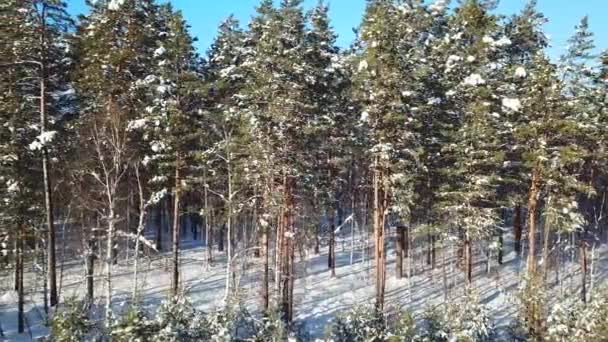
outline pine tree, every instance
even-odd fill
[[[505,24],[505,34],[513,43],[507,47],[503,58],[508,78],[517,73],[516,77],[521,78],[527,77],[527,70],[530,69],[536,55],[548,46],[548,40],[543,31],[543,25],[547,22],[547,18],[537,10],[537,0],[530,0],[521,12],[513,17]],[[522,214],[522,208],[525,201],[529,180],[529,173],[522,161],[522,155],[514,135],[514,128],[525,114],[520,111],[503,116],[500,132],[501,139],[506,142],[505,162],[503,167],[501,187],[499,192],[508,194],[503,203],[513,208],[513,222],[514,246],[515,251],[519,256],[522,250],[521,243],[523,229]],[[508,91],[501,88],[501,92]]]
[[[361,120],[368,130],[370,146],[368,151],[373,172],[373,217],[376,269],[376,309],[383,312],[386,275],[385,232],[389,210],[392,206],[391,191],[391,179],[408,174],[413,170],[415,157],[415,139],[412,126],[415,120],[406,104],[406,97],[402,92],[402,68],[399,46],[400,40],[398,22],[400,8],[391,1],[380,0],[368,2],[359,37],[363,46],[358,66],[357,80],[359,89],[358,94],[362,109]],[[410,192],[407,184],[401,191]],[[405,201],[401,192],[401,201]],[[403,184],[403,179],[397,180]]]
[[[144,118],[156,126],[150,142],[151,158],[158,168],[160,178],[171,179],[167,186],[172,189],[173,208],[172,247],[173,258],[172,271],[172,294],[177,296],[179,289],[179,249],[181,226],[181,218],[183,210],[182,196],[188,189],[189,166],[193,163],[193,149],[198,139],[195,121],[201,105],[200,80],[198,72],[199,66],[199,61],[193,46],[193,40],[188,31],[188,27],[180,11],[174,12],[168,4],[165,10],[168,15],[165,33],[160,36],[158,48],[154,52],[154,57],[157,64],[155,79],[152,83],[152,105],[147,109],[152,112],[151,117]]]
[[[468,283],[472,282],[472,245],[475,240],[491,238],[498,220],[495,205],[495,197],[503,156],[497,134],[497,129],[499,124],[501,104],[494,91],[501,83],[501,72],[495,67],[500,49],[509,43],[501,36],[496,17],[490,14],[487,7],[477,1],[467,1],[458,8],[448,27],[450,36],[459,36],[449,48],[453,53],[448,59],[449,72],[445,83],[453,85],[448,100],[457,117],[456,128],[449,137],[449,143],[443,149],[444,158],[450,160],[444,171],[450,180],[444,187],[441,194],[443,198],[445,210],[463,242],[464,268]]]
[[[275,23],[277,12],[271,0],[262,0],[256,9],[256,13],[245,35],[244,66],[248,81],[239,94],[245,106],[244,110],[252,119],[252,137],[253,143],[250,150],[251,158],[252,172],[259,172],[258,178],[261,182],[261,193],[259,223],[262,230],[261,235],[263,266],[262,293],[262,305],[265,315],[269,313],[271,295],[269,286],[270,278],[270,251],[271,227],[277,227],[274,223],[278,221],[279,212],[278,208],[279,198],[275,191],[275,178],[278,168],[274,161],[275,149],[271,142],[271,126],[266,119],[269,111],[273,92],[272,87],[272,78],[275,74],[269,74],[270,61],[269,56],[274,53],[273,48],[269,41],[270,33],[270,27]],[[279,269],[275,267],[275,271],[278,275]]]
[[[83,154],[93,155],[91,159],[83,160],[77,175],[81,182],[92,188],[92,206],[101,212],[107,226],[106,237],[105,277],[106,285],[106,325],[110,327],[112,319],[112,265],[116,259],[115,245],[121,196],[128,172],[128,166],[134,159],[138,146],[131,143],[129,132],[132,120],[138,119],[139,113],[145,112],[145,94],[142,90],[143,85],[150,82],[149,73],[152,68],[153,53],[156,48],[154,25],[155,21],[156,7],[151,0],[134,0],[121,2],[111,1],[101,1],[91,4],[91,13],[82,18],[77,33],[76,45],[78,58],[75,75],[76,88],[80,98],[81,117],[78,127],[80,137],[79,148]]]
[[[238,21],[231,16],[220,25],[218,34],[209,54],[209,61],[206,68],[207,80],[211,85],[210,96],[209,123],[212,133],[211,139],[213,143],[207,153],[207,163],[210,167],[212,172],[220,178],[217,182],[221,190],[207,189],[218,196],[224,206],[227,238],[226,288],[225,297],[226,305],[232,290],[232,266],[236,245],[235,219],[239,212],[243,211],[257,195],[253,193],[253,198],[248,197],[250,192],[248,160],[250,156],[247,152],[251,138],[250,126],[251,118],[243,109],[243,102],[238,98],[245,85],[246,70],[243,66],[244,58],[244,34],[239,27]],[[206,183],[206,189],[210,186]]]
[[[345,141],[349,123],[346,117],[343,98],[340,93],[345,86],[343,65],[335,43],[336,37],[330,26],[328,14],[329,8],[321,0],[309,14],[311,28],[306,37],[306,67],[309,68],[306,79],[308,95],[312,113],[310,120],[312,127],[306,139],[311,139],[308,146],[317,146],[313,153],[308,154],[313,158],[307,161],[307,167],[314,176],[314,184],[311,184],[313,193],[317,193],[321,206],[326,208],[329,233],[328,267],[332,276],[335,276],[336,261],[335,256],[335,212],[339,205],[338,198],[342,182],[339,171],[344,170],[345,166],[339,164],[344,162],[346,149]]]

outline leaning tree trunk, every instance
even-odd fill
[[[173,218],[173,250],[172,281],[171,285],[172,285],[171,292],[173,296],[177,296],[179,289],[179,259],[180,227],[180,186],[181,182],[180,167],[180,156],[178,152],[176,155],[175,180]]]

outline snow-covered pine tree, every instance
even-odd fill
[[[48,305],[55,306],[58,301],[55,253],[54,209],[51,181],[54,176],[51,172],[51,158],[56,161],[56,153],[62,149],[57,147],[61,140],[56,137],[58,127],[67,111],[66,106],[72,98],[72,91],[67,81],[68,69],[72,64],[68,56],[69,51],[68,34],[73,22],[66,12],[66,6],[63,1],[43,1],[7,2],[3,15],[8,26],[5,32],[7,41],[13,41],[12,48],[4,52],[0,67],[6,77],[7,99],[17,100],[16,107],[11,108],[11,101],[7,100],[7,117],[5,128],[12,132],[9,145],[21,150],[20,158],[15,159],[13,153],[7,154],[6,166],[19,159],[32,158],[29,163],[21,165],[27,169],[19,173],[18,178],[34,177],[30,181],[38,180],[45,186],[29,188],[23,183],[22,194],[31,192],[29,210],[45,214],[46,229],[44,230],[46,245],[47,284],[49,291],[48,302],[46,289],[44,293],[44,309],[48,313]],[[30,230],[33,222],[23,217],[22,228]],[[21,119],[9,118],[17,112],[13,110],[21,111]],[[33,129],[38,130],[37,136],[27,138]],[[38,215],[31,211],[32,219]],[[20,140],[21,146],[13,145]],[[28,235],[35,235],[31,230]]]
[[[500,199],[502,205],[513,208],[512,222],[513,226],[514,249],[517,255],[521,255],[522,249],[523,217],[522,213],[529,183],[529,172],[522,161],[522,150],[514,137],[515,127],[526,113],[519,111],[515,111],[503,115],[499,132],[501,140],[505,141],[505,161],[503,165],[501,186],[498,192],[506,194],[505,199]],[[513,76],[520,78],[527,78],[527,72],[537,53],[548,47],[548,39],[545,35],[543,25],[547,22],[547,18],[537,10],[537,0],[530,0],[521,12],[510,18],[505,25],[505,34],[513,43],[506,47],[502,60],[507,79]],[[501,87],[501,92],[509,93],[509,84],[508,82]]]
[[[11,291],[17,291],[17,328],[19,333],[25,332],[24,294],[24,272],[26,228],[29,222],[24,222],[25,218],[40,216],[41,212],[28,212],[27,208],[32,208],[40,197],[35,195],[36,182],[35,177],[39,175],[28,167],[34,163],[34,154],[27,148],[38,134],[36,127],[37,119],[32,113],[36,111],[37,103],[27,99],[29,88],[21,86],[23,78],[34,77],[37,73],[35,68],[17,68],[12,65],[27,56],[27,51],[21,51],[20,46],[28,47],[26,37],[20,36],[16,29],[20,23],[28,21],[29,8],[23,7],[16,1],[0,3],[0,19],[7,28],[1,31],[0,38],[4,41],[13,41],[14,45],[2,44],[0,48],[2,71],[0,75],[0,119],[2,123],[0,127],[0,202],[0,223],[2,227],[0,232],[3,236],[2,255],[6,264],[12,259],[14,270],[14,282],[11,286]]]
[[[415,168],[416,150],[416,141],[414,133],[415,113],[406,105],[407,99],[403,92],[405,80],[400,47],[404,32],[400,31],[401,13],[408,5],[399,6],[398,2],[387,0],[368,1],[360,32],[360,41],[362,48],[355,77],[358,87],[357,94],[362,110],[360,121],[366,126],[370,144],[368,152],[370,157],[369,164],[373,171],[373,216],[376,274],[376,309],[383,312],[386,272],[385,229],[393,202],[391,185],[397,185],[400,203],[408,203],[411,196],[411,186],[406,178]]]
[[[256,9],[256,14],[253,18],[245,35],[245,43],[243,68],[248,82],[238,95],[244,103],[244,110],[251,119],[252,139],[253,143],[250,147],[250,170],[260,184],[259,192],[261,196],[258,207],[258,222],[261,229],[260,243],[263,268],[261,304],[265,314],[269,313],[271,301],[270,280],[270,241],[272,237],[272,230],[278,226],[280,195],[276,190],[275,178],[279,171],[275,161],[276,150],[272,144],[271,127],[267,119],[273,92],[272,78],[276,75],[268,72],[273,64],[266,58],[273,53],[273,48],[269,41],[270,29],[276,19],[277,11],[273,6],[272,0],[261,0]],[[275,275],[280,271],[275,266]]]
[[[502,36],[497,17],[490,13],[490,8],[478,0],[464,1],[448,24],[448,34],[452,37],[459,37],[447,48],[452,51],[446,63],[446,78],[443,82],[451,85],[448,102],[453,113],[458,119],[455,128],[449,136],[449,142],[443,149],[444,158],[449,160],[444,171],[449,179],[441,191],[441,195],[446,215],[456,234],[461,239],[465,277],[470,285],[472,278],[472,248],[475,240],[492,238],[498,219],[495,204],[496,189],[500,178],[499,172],[504,155],[500,148],[500,142],[496,133],[500,118],[501,104],[495,93],[501,82],[501,72],[496,66],[500,50],[509,43],[507,38]]]
[[[311,27],[306,36],[306,66],[308,70],[306,80],[308,100],[311,107],[311,116],[308,120],[309,131],[307,135],[308,145],[316,147],[306,155],[306,166],[309,176],[305,177],[304,182],[308,184],[313,195],[320,203],[314,203],[313,206],[319,204],[327,213],[329,239],[328,266],[332,276],[335,276],[335,235],[336,231],[335,220],[335,213],[339,204],[339,194],[344,183],[341,178],[340,170],[344,170],[346,165],[338,165],[345,162],[346,147],[345,142],[345,136],[349,133],[347,117],[345,117],[344,98],[341,93],[345,86],[342,59],[336,46],[336,36],[331,27],[328,15],[329,7],[321,0],[314,9],[308,15]]]
[[[233,282],[235,271],[233,258],[236,254],[237,218],[240,212],[250,208],[257,195],[252,192],[250,180],[255,180],[254,176],[248,167],[251,157],[248,151],[251,140],[251,117],[243,108],[243,102],[239,96],[245,85],[246,69],[242,66],[245,59],[244,42],[245,36],[235,18],[231,16],[220,25],[218,35],[209,52],[209,61],[205,71],[210,89],[209,94],[208,125],[210,129],[210,147],[203,154],[207,166],[215,177],[211,181],[205,180],[205,188],[218,198],[220,206],[224,208],[225,218],[224,218],[227,240],[227,259],[226,268],[225,305],[229,304],[230,297],[235,291]],[[213,188],[208,184],[217,184]],[[244,241],[246,249],[248,241]]]
[[[136,119],[146,108],[145,97],[140,85],[151,80],[147,77],[153,68],[152,60],[156,45],[154,25],[158,7],[150,0],[113,0],[90,3],[90,13],[81,19],[76,38],[77,62],[75,76],[75,84],[79,99],[81,116],[78,125],[80,155],[93,156],[81,160],[75,175],[91,193],[89,207],[100,212],[102,221],[106,224],[105,275],[106,326],[110,328],[112,319],[112,265],[116,259],[116,238],[119,219],[119,207],[126,196],[122,196],[128,172],[128,165],[135,158],[138,146],[132,144],[129,132],[131,121]]]
[[[583,219],[580,214],[575,196],[586,188],[579,180],[578,175],[584,164],[585,157],[588,153],[584,144],[584,138],[580,136],[582,132],[575,117],[566,104],[556,69],[542,53],[538,53],[526,71],[526,78],[514,74],[509,80],[511,93],[502,96],[502,113],[507,116],[515,112],[528,113],[513,124],[513,134],[516,144],[520,146],[523,165],[531,174],[531,178],[528,191],[528,214],[527,219],[528,231],[527,284],[529,301],[526,314],[531,335],[539,337],[542,333],[542,298],[534,289],[542,288],[542,278],[537,270],[537,237],[538,213],[541,208],[541,203],[545,203],[545,212],[551,214],[550,224],[564,231],[573,231],[582,227]]]
[[[181,219],[184,207],[182,197],[189,189],[192,162],[198,138],[197,121],[202,103],[200,71],[200,61],[193,47],[194,40],[189,33],[189,28],[180,11],[173,11],[170,5],[165,5],[166,21],[165,31],[160,33],[157,42],[158,46],[153,53],[154,62],[156,63],[150,85],[151,106],[147,107],[148,114],[142,120],[146,120],[146,124],[155,126],[150,135],[150,162],[154,163],[158,172],[157,176],[164,180],[171,191],[173,203],[172,214],[172,294],[177,296],[179,289],[179,260],[181,233]]]
[[[243,92],[244,98],[252,115],[256,133],[255,143],[263,146],[260,154],[267,164],[268,183],[272,190],[282,194],[280,201],[283,208],[277,220],[276,239],[277,256],[275,269],[276,291],[279,296],[279,306],[284,320],[290,323],[293,317],[293,275],[295,236],[295,207],[294,194],[300,189],[299,182],[302,176],[301,153],[304,149],[306,130],[301,128],[306,126],[310,106],[306,101],[306,93],[307,89],[305,80],[307,71],[305,53],[305,20],[300,0],[283,0],[278,8],[273,8],[271,1],[263,0],[257,10],[258,14],[251,23],[246,46],[252,50],[248,52],[245,64],[251,81]]]

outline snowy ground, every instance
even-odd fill
[[[327,255],[306,255],[303,260],[296,254],[298,277],[295,284],[295,299],[294,308],[297,320],[303,322],[313,337],[322,337],[326,325],[336,314],[346,311],[354,305],[373,303],[374,297],[373,274],[373,261],[365,257],[359,247],[354,254],[354,264],[350,264],[350,240],[346,238],[337,242],[337,276],[332,279],[327,268]],[[425,263],[424,251],[419,248],[412,269],[412,278],[395,279],[394,253],[389,248],[387,269],[388,273],[386,305],[389,310],[404,308],[419,312],[427,305],[441,303],[445,297],[445,283],[449,285],[451,294],[456,295],[463,287],[462,273],[453,262],[455,251],[446,248],[445,257],[438,251],[436,268],[432,270]],[[197,241],[188,241],[183,244],[181,269],[182,283],[191,301],[200,309],[211,310],[221,307],[225,288],[225,255],[217,252],[214,265],[207,265],[205,248]],[[498,266],[494,260],[490,274],[486,272],[486,259],[481,251],[476,251],[474,285],[480,294],[482,301],[490,307],[499,327],[505,328],[510,322],[516,310],[512,296],[518,285],[522,261],[511,252],[505,255],[503,265]],[[16,335],[17,321],[16,294],[10,291],[10,277],[3,275],[1,285],[3,293],[0,297],[0,324],[5,339],[12,341],[28,341],[48,334],[48,329],[44,327],[44,314],[42,304],[42,292],[31,292],[26,295],[27,334]],[[143,304],[152,310],[167,296],[170,283],[170,254],[156,255],[149,261],[141,260],[139,284],[143,289],[142,295]],[[247,306],[253,311],[258,307],[260,300],[260,283],[259,260],[249,256],[239,267],[238,274],[239,291]],[[132,262],[123,258],[114,269],[114,306],[116,310],[127,303],[132,293]],[[74,259],[64,264],[61,294],[62,299],[85,294],[82,260]],[[555,293],[573,293],[580,283],[580,267],[572,263],[564,274],[563,288],[554,287]],[[604,282],[608,274],[608,248],[602,247],[595,252],[594,271],[597,283]],[[95,293],[102,304],[105,285],[100,273],[104,268],[98,263]],[[28,285],[42,283],[41,276],[29,271],[25,280]],[[513,250],[507,242],[506,252]],[[554,273],[550,271],[549,280],[553,279]],[[406,270],[409,262],[405,261],[404,266]]]

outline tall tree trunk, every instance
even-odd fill
[[[536,274],[536,261],[535,257],[536,251],[536,224],[537,218],[536,216],[539,196],[541,188],[541,178],[540,171],[537,166],[533,171],[528,201],[528,247],[527,268],[530,278]]]
[[[386,258],[384,248],[384,213],[387,200],[383,184],[384,171],[380,165],[379,157],[376,157],[374,164],[374,204],[373,219],[375,242],[375,255],[376,277],[375,281],[376,285],[376,298],[375,307],[377,312],[384,312],[385,283],[385,260]]]
[[[109,204],[110,204],[108,216],[108,228],[106,246],[106,268],[105,272],[106,280],[106,301],[105,305],[106,313],[105,311],[106,327],[110,329],[112,322],[112,311],[111,307],[112,299],[112,263],[114,239],[115,227],[115,207],[113,195],[109,195]]]
[[[497,261],[499,265],[502,265],[503,264],[504,244],[504,240],[502,227],[499,227],[498,230],[498,244]]]
[[[328,267],[331,273],[331,277],[336,277],[335,268],[335,230],[336,228],[334,222],[335,221],[334,214],[334,210],[333,206],[329,206],[327,210],[327,214],[329,230],[329,242],[328,263]]]
[[[95,246],[94,248],[95,240],[92,236],[88,240],[88,248],[86,256],[86,283],[87,293],[86,297],[87,305],[90,306],[93,304],[94,298],[94,274]]]
[[[435,269],[436,261],[436,256],[435,239],[435,235],[431,233],[429,233],[427,237],[428,237],[427,256],[427,265],[431,265],[431,269]]]
[[[543,234],[544,238],[543,239],[542,262],[542,272],[543,280],[546,284],[548,272],[549,267],[550,239],[551,222],[548,220],[546,220],[543,229]],[[550,197],[548,201],[551,201]]]
[[[218,251],[220,252],[224,252],[225,232],[225,224],[223,224],[219,227],[218,236]]]
[[[317,226],[316,224],[315,240],[315,244],[314,251],[316,255],[319,255],[320,253],[320,242],[321,226],[322,226],[321,222],[318,222]]]
[[[514,209],[513,223],[514,237],[514,252],[515,250],[517,256],[521,256],[521,250],[522,228],[521,205],[516,205]]]
[[[586,243],[582,240],[580,240],[580,252],[581,274],[581,301],[585,304],[587,301],[587,277],[588,267],[587,248]]]
[[[204,180],[205,184],[204,191],[204,205],[205,235],[206,243],[205,243],[207,250],[207,261],[210,265],[213,261],[213,234],[210,222],[211,215],[208,202],[208,188],[206,176],[206,172],[205,171]]]
[[[175,180],[173,216],[173,259],[171,292],[173,296],[177,296],[179,289],[179,263],[180,229],[180,188],[181,184],[180,163],[181,162],[179,153],[176,153]]]
[[[293,300],[292,296],[293,292],[292,289],[293,253],[294,228],[293,225],[293,207],[292,184],[293,180],[289,176],[285,175],[284,182],[284,192],[285,208],[283,214],[283,220],[282,224],[284,231],[282,234],[284,236],[281,246],[281,254],[280,256],[282,272],[280,281],[282,283],[280,287],[281,295],[281,309],[284,321],[291,324],[293,318],[292,315]]]
[[[232,212],[232,197],[233,193],[232,186],[232,176],[230,160],[230,156],[228,156],[227,171],[227,189],[228,193],[226,205],[226,209],[227,249],[226,275],[225,294],[225,300],[227,305],[229,297],[231,286],[231,274],[232,252],[233,243],[232,220],[233,213]]]
[[[398,279],[403,278],[403,264],[405,245],[405,227],[401,226],[397,226],[396,231],[395,245],[396,255],[396,275]]]
[[[48,158],[48,149],[45,144],[42,148],[42,168],[44,183],[45,215],[47,230],[47,272],[49,291],[49,299],[51,308],[58,304],[56,272],[55,234],[53,214],[52,186],[51,181]],[[45,134],[47,125],[46,102],[46,71],[44,63],[40,66],[40,134]],[[45,39],[43,38],[41,34],[41,40]]]
[[[539,281],[536,270],[536,227],[538,203],[541,189],[542,181],[539,168],[537,165],[532,172],[532,177],[528,200],[528,215],[527,219],[528,229],[528,245],[527,270],[528,282],[538,285]],[[542,335],[542,320],[540,312],[540,303],[533,299],[527,309],[527,319],[529,323],[529,331],[532,336],[540,339]],[[534,296],[537,294],[530,294]]]
[[[264,221],[263,224],[260,224],[262,231],[262,245],[263,269],[262,292],[262,302],[263,312],[268,315],[269,311],[269,301],[270,297],[269,288],[269,225],[267,221]]]
[[[473,276],[472,271],[473,262],[472,261],[472,250],[471,241],[468,235],[468,233],[465,233],[464,246],[464,251],[465,273],[468,285],[471,285]]]
[[[24,275],[24,238],[25,240],[24,223],[18,223],[17,254],[17,276],[16,283],[17,281],[18,303],[18,333],[23,333],[25,329],[24,297],[24,283],[23,279]]]
[[[163,250],[162,245],[163,222],[163,208],[162,201],[160,201],[157,206],[157,213],[155,217],[156,233],[156,242],[155,242],[157,250],[160,252]]]

